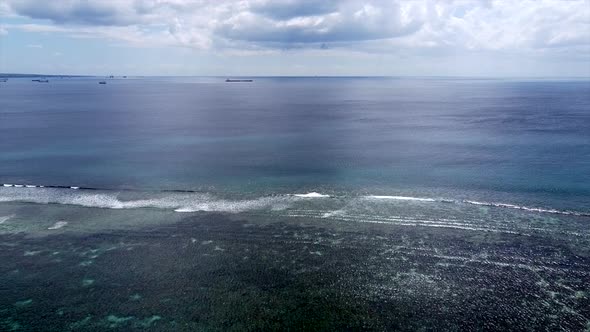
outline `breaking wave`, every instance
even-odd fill
[[[264,196],[251,199],[227,199],[217,197],[209,193],[187,190],[164,190],[153,192],[146,198],[124,199],[120,196],[121,192],[136,192],[132,190],[117,190],[76,186],[50,186],[27,184],[3,184],[0,188],[0,202],[10,202],[15,201],[46,204],[64,204],[91,207],[115,209],[153,208],[172,210],[178,212],[230,212],[235,213],[253,210],[267,209],[276,211],[287,209],[295,202],[318,198],[342,198],[347,196],[333,196],[316,192]],[[590,212],[585,212],[535,207],[505,203],[468,200],[458,200],[442,198],[421,197],[390,195],[376,195],[356,196],[352,195],[347,198],[359,198],[371,201],[401,201],[421,203],[447,203],[473,205],[520,210],[531,212],[553,214],[580,216],[590,216]],[[138,191],[135,193],[146,193]]]
[[[368,195],[370,196],[365,196],[366,198],[371,199],[386,199],[399,200],[418,201],[431,202],[435,202],[438,200],[431,198],[421,198],[417,197],[401,196],[386,196],[372,195]]]
[[[49,230],[56,230],[65,227],[68,223],[69,222],[63,221],[57,221],[55,224],[47,228]]]
[[[9,188],[0,188],[0,202],[11,202],[15,201],[44,204],[59,204],[98,208],[119,209],[152,208],[172,210],[179,212],[195,212],[199,211],[214,212],[240,212],[257,209],[264,209],[279,210],[287,207],[287,198],[278,196],[274,197],[262,197],[254,199],[236,200],[222,199],[206,193],[157,193],[147,198],[131,199],[122,199],[117,191],[106,191],[99,189],[84,189],[75,186],[58,188],[52,187],[18,187],[12,184]]]
[[[296,197],[307,198],[329,198],[330,196],[331,195],[322,194],[315,192],[309,192],[311,193],[301,194],[294,194],[292,195]]]

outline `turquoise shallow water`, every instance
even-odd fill
[[[105,85],[86,79],[52,79],[49,84],[38,84],[22,79],[2,83],[0,97],[0,330],[155,330],[160,331],[293,329],[300,330],[501,330],[584,330],[590,328],[590,177],[590,84],[586,81],[353,78],[256,78],[252,84],[229,84],[218,78],[141,78],[110,81]]]

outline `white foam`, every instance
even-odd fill
[[[58,221],[53,225],[49,227],[48,226],[48,230],[54,230],[59,229],[64,227],[69,223],[65,221]]]
[[[334,210],[336,211],[332,211],[326,212],[322,214],[321,215],[322,218],[329,218],[342,215],[345,212],[342,210]]]
[[[187,199],[175,200],[175,202],[180,203],[180,206],[173,208],[175,212],[185,213],[196,212],[230,212],[235,213],[253,210],[265,209],[280,210],[286,209],[290,206],[284,202],[284,198],[278,197],[265,197],[249,200],[231,200],[217,199],[211,196],[207,195],[196,199],[187,197]]]
[[[39,185],[3,184],[0,188],[0,202],[11,202],[15,201],[45,204],[65,204],[92,207],[115,209],[153,208],[173,210],[177,212],[195,212],[199,211],[214,212],[240,212],[253,210],[268,209],[274,211],[280,211],[290,208],[301,199],[330,198],[330,195],[313,192],[298,194],[267,196],[253,199],[242,199],[238,200],[222,199],[209,194],[199,193],[152,193],[146,199],[120,200],[118,192],[106,190],[84,190],[79,187],[47,188]],[[550,208],[542,208],[522,206],[513,204],[468,200],[459,200],[455,201],[421,197],[389,195],[368,195],[361,198],[375,200],[392,200],[426,202],[450,202],[521,210],[539,213],[549,213],[565,215],[590,216],[588,212],[558,210]],[[325,218],[336,217],[342,211],[324,211],[321,215]]]
[[[489,206],[493,205],[491,203],[475,201],[467,200],[462,201],[465,203],[476,205],[480,205]]]
[[[546,209],[542,208],[530,207],[518,205],[505,203],[487,202],[476,201],[470,200],[463,200],[463,202],[468,204],[486,206],[491,207],[495,207],[515,209],[533,212],[547,213],[556,214],[570,215],[583,216],[588,214],[578,212],[557,210],[555,209]]]
[[[152,208],[174,210],[178,212],[194,212],[198,211],[215,212],[226,212],[235,213],[258,209],[283,210],[289,207],[295,201],[287,196],[262,197],[246,200],[239,200],[221,199],[209,194],[197,193],[176,193],[154,194],[144,199],[122,200],[117,192],[101,191],[71,190],[67,188],[37,188],[33,190],[28,188],[0,188],[0,202],[27,202],[43,204],[60,204],[113,209]]]
[[[301,194],[294,194],[293,196],[305,198],[329,198],[330,196],[331,195],[316,193],[318,192],[309,192],[311,193]]]
[[[373,195],[368,195],[370,196],[365,196],[366,198],[375,199],[385,199],[398,200],[419,201],[430,202],[434,202],[437,200],[430,198],[411,197],[407,196],[393,196]]]
[[[196,212],[198,211],[193,209],[187,208],[179,208],[174,210],[175,212],[184,213]]]
[[[14,217],[16,215],[10,215],[6,216],[0,216],[0,224],[2,224]]]
[[[499,233],[504,233],[520,235],[529,235],[520,232],[509,230],[484,227],[476,227],[466,224],[459,224],[437,223],[434,221],[420,221],[414,220],[408,219],[410,220],[391,221],[383,220],[357,220],[358,222],[365,223],[387,224],[391,224],[399,226],[427,227],[457,229],[473,231],[479,231]]]

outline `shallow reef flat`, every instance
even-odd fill
[[[103,330],[193,331],[296,330],[519,330],[527,331],[550,330],[584,331],[590,327],[590,260],[587,236],[561,236],[544,232],[491,232],[479,229],[431,227],[398,223],[366,223],[327,218],[318,219],[301,211],[261,217],[255,213],[157,213],[152,211],[148,214],[161,222],[130,222],[135,226],[74,231],[74,222],[41,233],[5,232],[0,235],[0,330],[90,331]],[[105,210],[84,208],[89,218],[95,212],[102,218],[143,218],[139,210]],[[37,215],[63,217],[74,206],[34,206]],[[32,206],[10,207],[17,215]],[[49,226],[57,226],[54,222],[43,221]],[[8,218],[4,227],[14,221]]]

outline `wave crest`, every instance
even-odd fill
[[[172,210],[179,212],[196,212],[200,211],[211,212],[225,212],[236,213],[250,210],[263,209],[280,210],[288,207],[287,197],[262,197],[253,199],[237,200],[221,199],[209,194],[197,193],[161,193],[145,199],[133,199],[127,200],[121,199],[118,192],[99,192],[81,189],[43,188],[11,187],[13,188],[0,188],[0,202],[12,202],[16,201],[43,204],[56,204],[73,205],[86,207],[117,209],[154,208]]]
[[[319,192],[309,192],[311,193],[301,194],[294,194],[292,195],[296,197],[307,198],[329,198],[330,196],[330,195],[318,193]]]
[[[416,201],[431,202],[435,202],[438,200],[431,198],[422,198],[418,197],[402,196],[393,196],[373,195],[368,195],[370,196],[365,196],[366,198],[373,199],[384,199],[399,200]]]
[[[162,190],[154,193],[148,198],[125,200],[119,198],[119,191],[106,189],[81,187],[77,186],[49,186],[25,184],[3,184],[0,188],[0,202],[18,201],[45,204],[65,204],[92,207],[116,209],[151,208],[167,209],[179,212],[196,212],[200,211],[211,212],[240,212],[259,209],[282,210],[289,208],[294,203],[302,199],[319,198],[333,198],[334,196],[313,192],[302,194],[294,194],[265,196],[252,199],[233,200],[217,198],[211,194],[188,190]],[[431,202],[476,205],[521,210],[531,212],[589,217],[590,212],[585,212],[535,207],[505,203],[468,200],[458,200],[442,198],[418,197],[394,195],[366,195],[359,198],[371,200],[388,200],[418,202]],[[127,192],[135,192],[132,190],[120,190]],[[354,199],[360,196],[349,196]]]

